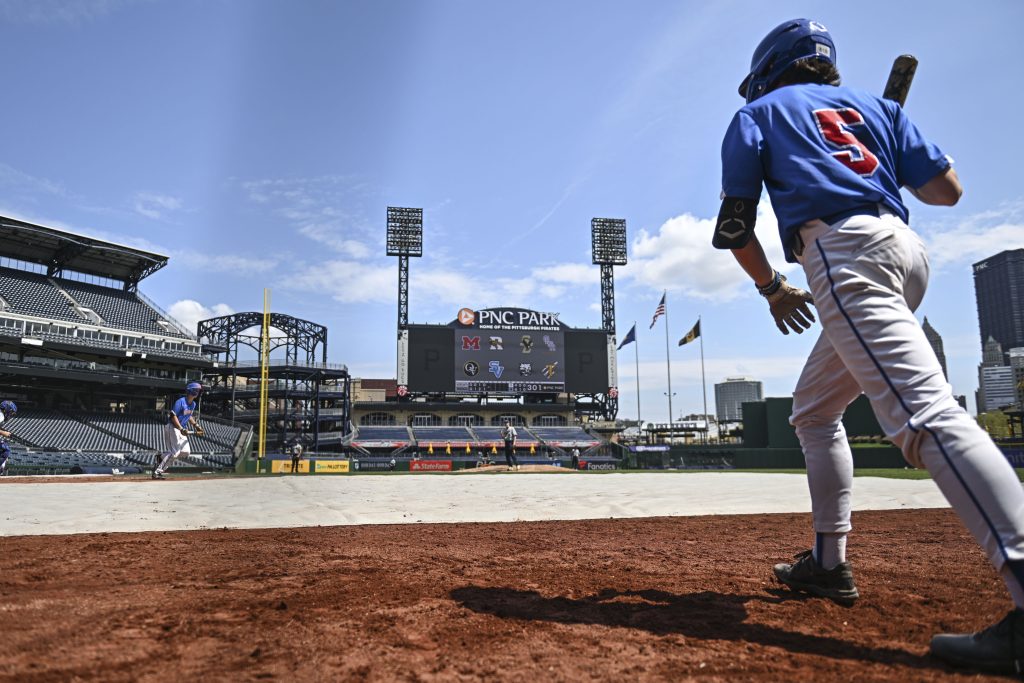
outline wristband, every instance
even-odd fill
[[[773,294],[780,288],[782,283],[786,279],[777,271],[773,271],[773,278],[767,285],[761,286],[755,284],[759,294],[765,297],[771,296]]]

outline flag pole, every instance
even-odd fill
[[[671,380],[671,376],[669,346],[669,327],[667,309],[667,289],[662,296],[666,298],[665,315],[666,358],[668,395],[669,417],[669,445],[670,449],[674,439],[674,425],[672,403]]]
[[[698,328],[700,332],[701,366],[702,374],[702,385],[704,409],[705,433],[705,443],[707,443],[709,428],[707,407],[706,386],[703,346],[704,331],[701,322],[701,318],[699,315],[698,320]]]

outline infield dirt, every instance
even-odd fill
[[[794,594],[776,585],[770,566],[809,546],[809,515],[785,514],[614,520],[198,531],[0,538],[0,632],[5,636],[0,678],[19,681],[90,679],[110,681],[231,680],[703,680],[926,681],[980,679],[948,668],[925,654],[933,632],[971,630],[992,623],[1010,607],[1002,583],[950,510],[855,512],[849,552],[862,598],[852,609]]]

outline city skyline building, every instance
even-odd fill
[[[982,367],[979,373],[981,386],[979,393],[981,398],[978,408],[979,413],[1002,409],[1015,406],[1017,401],[1016,385],[1014,379],[1014,369],[1005,365]]]
[[[945,378],[948,380],[949,376],[943,342],[942,338],[939,334],[929,322],[925,315],[922,327],[928,342],[937,356]]]
[[[763,383],[750,377],[727,377],[724,382],[715,384],[715,397],[716,415],[719,422],[733,422],[742,420],[742,403],[747,402],[763,401]]]
[[[1012,348],[1024,347],[1024,248],[1003,251],[972,265],[979,322],[980,339],[983,347],[990,337],[1000,343],[1004,354]],[[1004,358],[1003,364],[1008,364],[1008,360]]]

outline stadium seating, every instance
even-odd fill
[[[12,430],[12,468],[51,473],[67,472],[73,467],[113,467],[131,465],[147,468],[152,467],[156,455],[164,450],[164,420],[151,416],[104,413],[74,412],[24,408],[3,427]],[[243,432],[239,427],[203,420],[206,436],[190,436],[191,456],[174,462],[175,469],[223,469],[234,467],[234,447]]]
[[[387,443],[401,445],[409,444],[412,440],[408,428],[403,426],[363,426],[358,428],[357,433],[351,441],[358,444],[374,444]]]
[[[46,276],[30,272],[0,267],[0,296],[8,303],[10,312],[59,320],[85,322],[85,318],[74,309],[73,303],[58,290]]]
[[[587,448],[596,446],[602,442],[579,426],[569,426],[567,427],[532,427],[531,429],[543,443],[564,448]]]
[[[440,446],[444,446],[447,442],[463,444],[470,443],[474,443],[476,439],[467,427],[460,426],[454,427],[435,427],[412,427],[413,436],[421,446],[426,443],[432,443],[435,447]]]
[[[165,420],[154,417],[131,415],[84,413],[76,413],[76,417],[105,430],[116,434],[125,440],[142,446],[146,449],[160,451],[165,448],[164,437]],[[206,434],[202,437],[193,436],[192,451],[209,453],[231,451],[241,434],[241,428],[220,424],[207,420],[201,422]]]
[[[113,288],[64,279],[55,279],[57,285],[82,305],[92,310],[102,318],[109,327],[182,338],[188,337],[172,326],[169,329],[156,323],[163,317],[133,293],[121,291]]]
[[[58,451],[120,452],[136,450],[137,447],[122,439],[99,430],[92,426],[79,421],[55,411],[33,410],[23,410],[10,422],[10,429],[20,441],[42,448]]]
[[[472,428],[479,442],[490,443],[497,443],[503,441],[503,427],[481,426]],[[527,446],[539,443],[539,439],[525,427],[517,426],[516,429],[517,434],[516,441],[518,446]]]

